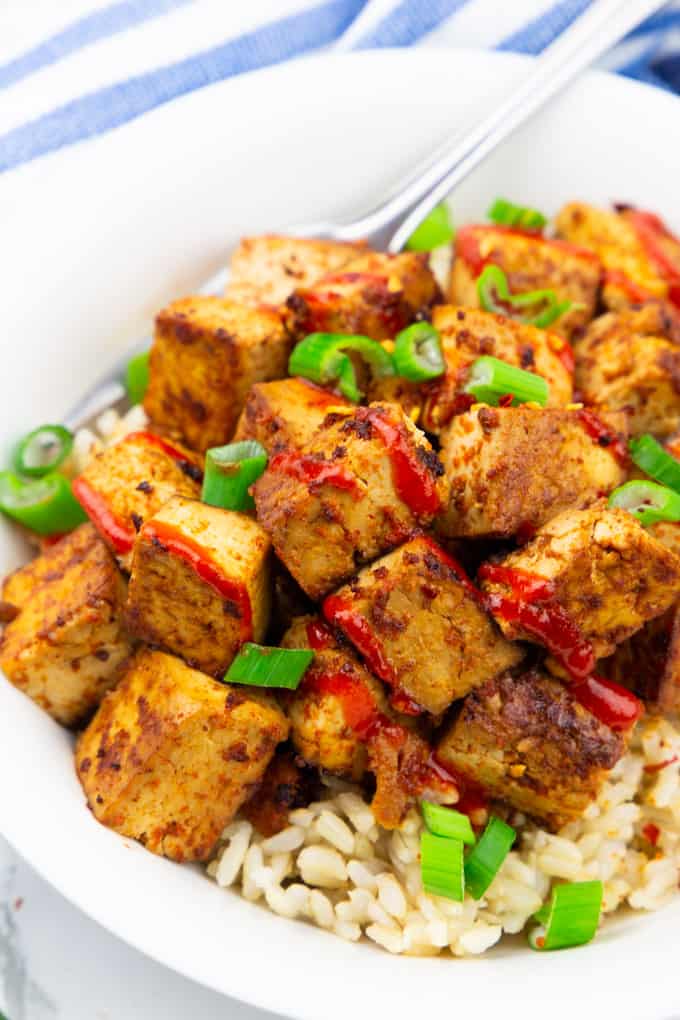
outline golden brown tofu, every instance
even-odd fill
[[[200,458],[175,443],[148,432],[135,432],[93,457],[85,470],[73,483],[73,491],[103,539],[116,555],[124,569],[129,570],[135,538],[144,521],[155,513],[175,494],[196,498],[200,492],[202,473]]]
[[[258,520],[271,537],[276,553],[306,593],[316,600],[355,572],[356,568],[402,541],[415,527],[428,525],[447,501],[448,491],[442,464],[425,437],[395,404],[373,404],[368,407],[352,407],[329,414],[311,441],[298,450],[285,451],[274,457],[253,488]]]
[[[625,752],[625,741],[579,704],[563,684],[536,670],[517,676],[506,674],[492,679],[468,695],[455,721],[443,735],[436,750],[437,759],[460,775],[483,787],[494,798],[504,800],[517,809],[539,818],[556,828],[574,818],[578,818],[596,796],[607,774]]]
[[[665,613],[649,622],[629,639],[618,646],[613,655],[597,664],[599,673],[632,690],[646,702],[648,708],[665,713],[676,714],[680,711],[680,607],[676,605]]]
[[[455,243],[456,256],[452,274],[450,296],[452,303],[473,308],[480,307],[476,283],[485,266],[491,264],[499,266],[506,274],[510,293],[514,295],[542,289],[553,289],[559,301],[572,301],[572,308],[553,323],[551,330],[569,339],[575,330],[587,324],[594,315],[601,273],[601,262],[592,251],[572,244],[497,226],[471,225],[459,229]],[[523,309],[524,315],[531,314],[531,310]]]
[[[395,708],[411,702],[416,712],[420,709],[437,715],[475,686],[518,663],[523,657],[523,650],[502,638],[460,566],[426,535],[416,537],[361,571],[356,579],[325,600],[323,610],[327,620],[342,631],[358,650],[371,671],[392,687]]]
[[[587,506],[625,481],[625,415],[613,413],[601,422],[603,432],[599,443],[589,432],[593,413],[579,410],[522,406],[499,408],[482,405],[454,418],[442,435],[441,457],[451,486],[451,499],[448,507],[436,524],[444,535],[455,537],[509,537],[519,532],[526,537],[563,510]]]
[[[358,660],[348,645],[340,641],[318,617],[305,616],[295,621],[281,643],[286,648],[313,648],[315,656],[299,687],[286,703],[293,743],[305,760],[318,767],[359,780],[367,770],[375,775],[376,790],[372,805],[375,818],[386,828],[396,828],[421,794],[448,804],[458,800],[458,788],[451,782],[443,782],[440,775],[430,767],[430,745],[415,729],[415,720],[394,711],[389,704],[383,687]]]
[[[231,259],[229,280],[225,292],[226,298],[247,305],[266,305],[277,306],[283,304],[295,288],[309,286],[326,274],[338,272],[351,260],[365,253],[367,247],[361,243],[348,243],[273,235],[244,237]]]
[[[91,524],[84,524],[7,579],[2,589],[2,600],[20,608],[19,614],[6,625],[0,644],[0,667],[12,684],[21,690],[58,721],[69,726],[77,725],[95,708],[107,690],[116,683],[122,663],[131,652],[131,642],[121,626],[126,585],[109,551]]]
[[[569,345],[556,334],[484,311],[447,305],[434,308],[432,320],[434,326],[439,330],[446,364],[446,373],[443,378],[426,385],[424,392],[424,405],[420,424],[425,430],[438,434],[456,413],[469,408],[473,399],[463,392],[471,366],[478,357],[488,355],[544,377],[549,385],[548,406],[563,406],[572,400],[573,357]]]
[[[250,390],[234,436],[234,441],[255,440],[261,443],[270,455],[289,447],[300,447],[310,440],[330,410],[340,407],[349,406],[343,397],[338,396],[301,378],[289,378],[276,381],[255,384]]]
[[[650,432],[662,437],[677,431],[680,421],[680,328],[658,303],[639,308],[601,316],[590,325],[575,347],[575,383],[587,403],[605,406],[612,410],[621,410],[626,413],[632,436]]]
[[[256,309],[212,296],[199,296],[175,301],[157,315],[155,336],[150,356],[150,379],[144,402],[145,409],[152,421],[180,432],[191,448],[201,451],[224,444],[231,438],[250,387],[255,383],[285,377],[291,343],[278,312],[262,307]]]
[[[596,659],[609,655],[616,646],[675,603],[680,596],[680,559],[648,533],[628,511],[610,508],[603,501],[586,509],[565,511],[541,528],[534,539],[496,564],[485,565],[479,570],[484,591],[499,603],[492,611],[507,638],[535,641],[555,651],[549,617],[566,613],[569,628],[576,628],[576,637],[563,640],[568,654],[581,641],[588,642]],[[548,627],[548,634],[539,631],[543,623],[531,619],[532,613],[519,615],[510,611],[515,604],[538,605],[542,611],[538,614]],[[558,626],[557,643],[565,627]]]
[[[555,221],[559,235],[569,241],[587,247],[598,255],[605,269],[605,301],[608,307],[617,307],[626,303],[641,304],[641,300],[669,297],[669,285],[667,276],[654,253],[660,251],[677,264],[676,268],[680,274],[680,244],[666,230],[661,222],[654,216],[629,207],[619,207],[610,211],[599,209],[581,202],[572,202],[563,207]]]
[[[172,656],[148,649],[140,651],[131,661],[120,685],[105,698],[94,718],[79,740],[76,752],[76,770],[92,812],[101,823],[142,843],[149,851],[178,861],[207,860],[222,830],[257,786],[278,744],[286,738],[289,727],[281,710],[270,697],[244,688],[221,684]]]
[[[293,336],[299,340],[313,331],[365,335],[377,340],[392,338],[402,329],[417,319],[429,316],[430,309],[440,297],[439,287],[429,267],[428,254],[408,252],[395,255],[370,252],[350,262],[339,272],[327,274],[310,287],[298,287],[287,300],[286,322]]]
[[[126,612],[127,625],[131,633],[150,644],[162,646],[208,674],[223,674],[244,641],[262,641],[268,624],[271,600],[269,555],[270,543],[264,529],[247,516],[176,496],[143,526],[135,544]]]

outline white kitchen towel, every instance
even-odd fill
[[[91,0],[6,0],[0,13],[0,173],[49,153],[106,132],[184,94],[238,74],[326,49],[339,51],[413,45],[472,46],[538,54],[588,6],[591,0],[317,0],[123,0],[99,4]],[[680,92],[680,0],[673,0],[606,57],[605,66],[650,83]]]

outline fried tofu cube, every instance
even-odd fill
[[[427,536],[417,536],[358,573],[357,578],[324,601],[323,609],[326,619],[341,630],[357,649],[372,672],[393,688],[395,704],[414,703],[415,707],[438,716],[455,700],[464,696],[474,687],[519,662],[523,656],[522,650],[504,639],[483,607],[477,593],[458,564]]]
[[[144,521],[158,511],[165,502],[175,494],[196,498],[200,492],[202,473],[200,458],[178,445],[150,432],[134,432],[92,458],[83,472],[73,483],[73,491],[104,540],[117,556],[122,567],[129,571],[135,538]]]
[[[510,364],[545,377],[549,386],[548,406],[563,406],[572,400],[573,357],[569,345],[556,334],[481,310],[445,305],[433,309],[432,323],[439,332],[446,365],[446,376],[424,386],[423,411],[418,423],[427,431],[439,434],[454,415],[470,407],[471,399],[464,391],[470,368],[479,356],[492,356]]]
[[[587,403],[603,405],[612,410],[622,410],[627,414],[631,435],[637,435],[649,432],[661,437],[674,433],[680,426],[680,329],[657,303],[640,308],[604,315],[593,321],[575,347],[575,383]]]
[[[506,673],[490,680],[470,693],[463,703],[457,718],[441,738],[435,753],[439,762],[484,788],[492,797],[506,801],[515,808],[545,821],[554,828],[580,816],[597,795],[607,775],[625,751],[625,741],[579,704],[563,684],[537,671],[528,671],[517,677]]]
[[[291,342],[278,312],[263,307],[253,308],[213,296],[188,297],[174,302],[159,313],[150,358],[150,379],[144,402],[146,412],[154,423],[179,431],[191,448],[201,451],[224,444],[231,438],[250,387],[255,383],[285,377]]]
[[[598,672],[633,691],[646,702],[648,708],[665,713],[676,714],[680,711],[680,607],[676,604],[664,614],[649,622],[629,639],[618,646],[613,655],[598,664]]]
[[[289,815],[290,811],[307,806],[311,801],[318,800],[322,792],[318,771],[307,765],[299,756],[289,750],[284,749],[277,751],[269,765],[259,786],[254,794],[243,806],[242,814],[257,830],[263,836],[267,838],[281,831],[289,825]]]
[[[255,521],[243,514],[232,512],[176,496],[142,527],[135,544],[126,612],[127,625],[131,633],[148,643],[166,648],[207,673],[219,675],[228,667],[242,643],[262,640],[268,625],[271,601],[269,553],[270,545],[267,535]]]
[[[83,524],[7,579],[2,588],[2,600],[20,608],[18,615],[6,625],[0,644],[0,667],[13,685],[21,690],[58,721],[70,727],[81,722],[116,682],[123,662],[131,652],[131,642],[122,625],[126,586],[113,558],[91,524]]]
[[[323,276],[340,271],[351,260],[366,253],[366,246],[362,243],[349,243],[272,235],[243,238],[231,259],[229,280],[224,294],[228,299],[246,305],[266,305],[277,306],[283,304],[295,288],[306,288]]]
[[[273,458],[253,488],[258,520],[269,534],[277,554],[304,591],[316,600],[353,574],[357,567],[396,545],[416,527],[428,525],[447,500],[448,491],[441,463],[426,438],[395,404],[373,404],[368,407],[352,407],[329,414],[311,441],[298,450],[285,451]]]
[[[143,844],[149,851],[178,861],[207,860],[223,828],[256,788],[278,744],[287,737],[288,725],[280,708],[267,695],[219,683],[166,653],[144,649],[130,663],[120,685],[105,698],[93,720],[81,736],[76,751],[76,770],[91,809],[99,822]]]
[[[527,577],[544,591],[536,598],[547,607],[558,606],[584,640],[590,643],[595,659],[606,656],[648,621],[662,614],[680,598],[680,559],[654,538],[627,511],[608,507],[603,501],[583,510],[568,510],[555,517],[539,530],[535,538],[522,548],[506,556],[500,563],[501,575],[494,577],[493,565],[482,583],[485,594],[521,603]],[[507,638],[542,642],[516,619],[504,616],[502,609],[494,615]],[[484,578],[484,566],[479,574]]]
[[[586,430],[582,411],[521,405],[517,407],[477,407],[454,418],[441,437],[441,456],[451,487],[450,504],[436,525],[442,533],[452,537],[510,537],[518,532],[530,534],[563,510],[587,506],[625,481],[626,471],[620,452],[625,453],[625,417],[622,413],[609,415],[601,426],[610,430],[609,445],[601,445]],[[592,417],[590,411],[585,421],[588,426]]]
[[[455,304],[477,308],[479,304],[476,282],[484,267],[490,264],[499,266],[506,274],[510,294],[519,294],[544,289],[552,289],[559,301],[571,301],[573,306],[550,327],[568,340],[575,330],[587,324],[595,313],[601,273],[601,261],[591,250],[568,243],[497,226],[471,225],[458,230],[455,243],[456,256],[451,279],[450,301]]]
[[[558,234],[567,241],[590,248],[600,259],[605,269],[604,294],[606,307],[620,307],[626,304],[638,304],[647,299],[662,299],[669,297],[669,283],[654,253],[660,251],[668,260],[675,261],[680,274],[680,243],[671,236],[658,218],[630,207],[619,207],[612,210],[604,210],[579,202],[571,202],[564,206],[557,215],[555,223]]]
[[[297,288],[288,299],[286,321],[290,331],[298,341],[311,332],[327,332],[365,335],[377,340],[388,339],[417,319],[429,316],[430,309],[440,297],[439,287],[429,266],[428,254],[409,252],[393,255],[370,252],[350,262],[339,272],[327,274],[310,286]]]
[[[321,425],[329,411],[348,405],[344,399],[301,378],[290,378],[276,381],[255,384],[250,390],[234,436],[234,441],[255,440],[261,443],[270,455],[290,447],[300,447],[310,440]]]
[[[429,765],[431,747],[415,728],[415,720],[392,710],[382,685],[359,661],[349,645],[339,640],[318,617],[307,616],[295,620],[282,641],[283,648],[313,648],[314,658],[297,690],[291,694],[286,704],[293,744],[304,759],[318,767],[359,781],[367,770],[375,775],[376,790],[372,805],[375,818],[386,828],[396,828],[417,798],[423,795],[449,804],[458,800],[458,790],[453,783],[446,783]]]

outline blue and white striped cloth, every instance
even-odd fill
[[[6,0],[0,15],[0,172],[11,170],[43,155],[83,141],[143,115],[181,95],[235,75],[320,50],[337,51],[416,45],[485,47],[536,55],[588,6],[590,0],[249,0],[123,0],[97,4],[97,0],[62,0],[58,3],[17,0]],[[680,0],[675,0],[647,21],[606,58],[603,66],[680,94]]]

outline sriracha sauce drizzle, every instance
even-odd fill
[[[655,267],[668,285],[668,297],[671,303],[680,308],[680,268],[667,254],[660,242],[660,238],[665,238],[679,244],[680,242],[667,228],[661,219],[653,213],[635,209],[627,209],[626,217],[633,227],[650,260],[654,263]]]
[[[369,423],[372,431],[382,442],[386,449],[391,461],[394,483],[400,498],[416,516],[431,516],[437,513],[441,506],[441,501],[437,489],[433,468],[419,458],[413,444],[413,439],[408,433],[403,423],[393,423],[380,408],[358,407],[354,417],[356,421]],[[432,463],[436,468],[437,458],[432,457]]]
[[[310,455],[303,455],[295,450],[287,450],[275,455],[270,462],[269,467],[271,471],[282,473],[304,482],[312,488],[316,486],[327,485],[346,491],[356,491],[359,487],[356,478],[338,463],[326,460],[320,456]]]
[[[626,443],[620,435],[614,431],[591,410],[587,409],[581,409],[577,412],[579,421],[582,426],[591,439],[599,446],[609,449],[612,454],[623,466],[627,466],[629,462],[629,456]]]
[[[375,636],[367,620],[353,608],[352,600],[336,595],[331,595],[324,600],[322,608],[324,615],[331,625],[338,626],[357,649],[365,660],[370,670],[391,686],[397,686],[398,682],[394,671],[384,654],[383,648]]]
[[[479,578],[493,584],[502,584],[510,588],[511,596],[485,592],[486,608],[494,615],[506,621],[514,623],[540,641],[563,667],[572,681],[570,689],[577,700],[602,722],[614,730],[627,729],[637,721],[642,711],[641,702],[627,689],[610,680],[594,675],[595,658],[592,646],[572,621],[564,608],[555,598],[555,586],[551,581],[529,572],[500,565],[486,563],[481,566],[478,573]]]
[[[494,258],[490,256],[482,256],[480,248],[480,241],[484,234],[499,234],[529,238],[536,243],[573,256],[599,262],[599,257],[590,250],[563,240],[543,237],[540,232],[498,225],[472,224],[459,229],[456,236],[455,248],[457,256],[462,258],[475,276],[479,275],[488,264],[494,264]]]
[[[180,558],[190,566],[204,582],[211,586],[221,598],[231,603],[236,607],[240,621],[240,642],[249,641],[252,637],[252,613],[249,595],[245,585],[233,581],[224,574],[217,565],[212,562],[199,544],[187,536],[179,534],[173,526],[160,522],[150,521],[144,525],[140,533],[146,540],[157,543],[170,554]]]

